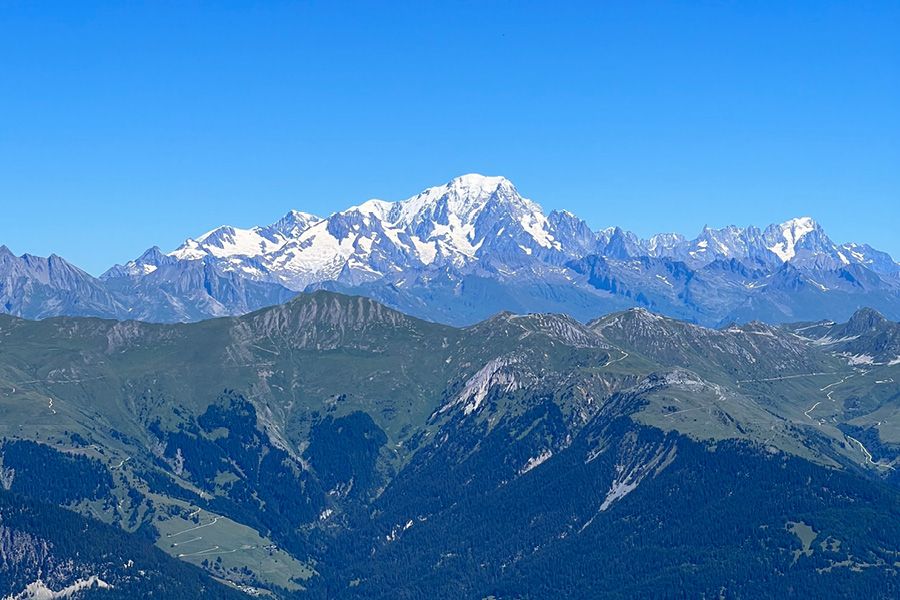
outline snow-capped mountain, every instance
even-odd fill
[[[772,265],[788,262],[795,264],[810,264],[823,260],[829,260],[836,264],[849,264],[854,261],[842,255],[841,251],[827,236],[819,225],[808,216],[789,220],[783,223],[770,225],[764,231],[754,227],[741,228],[732,225],[717,229],[706,226],[695,239],[689,240],[678,234],[671,233],[652,236],[641,248],[650,256],[678,259],[693,265],[703,265],[719,259],[734,259]]]
[[[563,253],[563,247],[553,234],[553,227],[537,204],[521,196],[506,178],[469,175],[457,178],[442,186],[433,187],[407,200],[392,202],[374,199],[338,212],[325,219],[303,214],[304,219],[296,219],[289,238],[279,224],[291,215],[272,226],[245,230],[222,226],[195,241],[189,240],[171,254],[176,258],[189,259],[210,256],[223,260],[223,268],[236,270],[252,278],[276,282],[298,291],[311,284],[332,280],[356,283],[374,280],[405,269],[448,266],[464,268],[487,256],[517,262],[534,254],[549,255]]]
[[[129,274],[148,273],[159,261],[215,258],[222,269],[238,272],[253,279],[275,282],[296,290],[326,281],[357,283],[373,281],[409,269],[443,268],[468,269],[480,263],[508,269],[539,265],[557,266],[566,260],[597,254],[610,258],[625,259],[648,256],[678,260],[697,268],[721,259],[734,259],[776,266],[781,263],[817,267],[862,264],[879,272],[894,273],[899,269],[890,257],[859,244],[835,245],[821,227],[809,217],[798,218],[761,230],[755,227],[704,228],[694,240],[677,233],[661,233],[644,240],[618,227],[595,231],[568,211],[555,211],[546,216],[538,204],[520,195],[513,184],[505,178],[468,174],[402,201],[370,200],[323,218],[293,210],[273,225],[243,229],[225,225],[183,244],[165,257],[145,255],[125,267]],[[121,274],[121,267],[106,273],[107,277]]]
[[[208,256],[219,258],[226,258],[236,256],[252,257],[272,254],[313,225],[321,221],[320,217],[299,211],[292,210],[280,220],[266,227],[254,227],[250,229],[242,229],[229,226],[219,227],[200,236],[196,239],[189,239],[169,255],[179,259],[188,260],[200,259]]]
[[[567,210],[545,213],[538,204],[521,195],[507,178],[468,174],[400,201],[371,199],[323,218],[294,209],[273,224],[245,229],[226,225],[190,239],[168,253],[154,247],[128,263],[110,268],[91,289],[114,291],[117,309],[108,316],[134,316],[149,320],[187,320],[246,312],[303,290],[323,288],[369,296],[414,315],[457,324],[474,322],[499,310],[567,312],[585,321],[607,311],[636,305],[706,324],[753,318],[775,321],[824,318],[845,319],[860,305],[873,305],[890,317],[900,317],[900,266],[887,254],[860,243],[835,244],[816,221],[807,216],[764,227],[706,227],[692,240],[679,233],[661,233],[644,240],[619,226],[596,230]],[[78,313],[77,303],[57,301],[41,308],[39,315]],[[7,311],[31,316],[11,301]]]
[[[844,258],[849,261],[866,267],[880,274],[896,276],[900,274],[900,264],[894,261],[890,255],[884,252],[876,250],[867,244],[845,243],[840,246],[839,251]]]

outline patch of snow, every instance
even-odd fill
[[[552,450],[548,449],[536,456],[529,459],[519,471],[520,476],[541,465],[553,455]]]
[[[541,246],[547,248],[560,248],[560,244],[554,240],[553,236],[549,232],[549,225],[546,219],[539,209],[523,216],[520,220],[520,224],[525,231]]]
[[[391,542],[395,541],[398,537],[400,533],[407,530],[413,526],[414,522],[411,518],[406,523],[402,525],[398,525],[394,526],[390,534],[386,535],[386,541]]]
[[[846,336],[842,338],[838,338],[824,337],[818,340],[815,340],[814,343],[818,345],[832,345],[845,342],[854,340],[860,337],[858,334],[853,336]]]
[[[168,255],[181,259],[194,260],[209,255],[219,258],[238,256],[256,257],[274,252],[283,246],[289,240],[283,235],[264,235],[263,228],[242,229],[229,226],[223,226],[207,232],[195,240],[189,239],[184,244]]]
[[[417,236],[411,236],[411,239],[416,249],[417,255],[424,265],[428,265],[435,261],[437,253],[437,245],[434,241],[424,242]]]
[[[866,364],[870,365],[874,363],[874,357],[870,355],[866,354],[861,354],[859,355],[844,355],[847,359],[849,365],[859,365]]]

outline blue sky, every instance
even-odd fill
[[[597,228],[617,224],[643,235],[670,229],[694,235],[703,225],[764,224],[806,214],[816,217],[836,241],[863,240],[900,257],[900,5],[896,2],[336,2],[0,2],[0,240],[18,253],[59,254],[95,274],[156,244],[170,250],[183,239],[224,223],[246,226],[273,221],[290,208],[325,214],[372,197],[399,199],[468,171],[504,175],[545,208],[568,208]]]

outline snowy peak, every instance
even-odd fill
[[[283,236],[271,239],[262,234],[260,228],[242,229],[229,226],[223,226],[208,232],[195,239],[188,239],[181,246],[171,253],[171,256],[185,260],[197,260],[209,256],[224,258],[232,256],[258,256],[275,250],[283,244]]]
[[[686,240],[683,235],[675,233],[660,233],[652,236],[648,239],[646,246],[647,252],[649,256],[657,257],[666,256],[671,256],[675,249],[685,244]]]
[[[104,280],[122,277],[137,277],[150,274],[155,271],[162,265],[176,261],[177,259],[164,254],[159,247],[155,246],[145,251],[140,257],[122,265],[116,264],[99,277]]]
[[[561,252],[562,245],[553,235],[553,227],[537,204],[521,196],[509,179],[468,173],[402,201],[369,200],[323,219],[294,210],[272,225],[247,229],[223,226],[182,244],[170,256],[183,260],[196,260],[209,257],[219,260],[223,269],[239,271],[250,277],[275,281],[296,290],[320,281],[339,280],[355,284],[409,268],[423,268],[430,265],[463,268],[476,262],[483,256],[502,257],[501,262],[522,262],[543,253]]]
[[[194,239],[188,239],[169,255],[182,260],[197,260],[209,256],[217,258],[226,258],[238,256],[247,257],[259,257],[276,251],[286,244],[290,239],[298,237],[302,232],[321,221],[321,218],[311,214],[295,210],[291,210],[283,217],[271,225],[246,229],[229,226],[218,227]]]
[[[894,261],[890,255],[884,252],[876,250],[867,244],[847,243],[841,245],[838,251],[842,262],[859,264],[866,267],[879,274],[895,276],[900,275],[900,265]]]
[[[289,238],[295,238],[308,228],[322,220],[319,216],[296,210],[291,210],[283,217],[268,227],[267,230],[274,233],[279,233]]]
[[[732,225],[721,229],[713,229],[708,226],[704,228],[694,244],[694,252],[712,255],[723,258],[730,258],[735,257],[742,258],[748,256],[751,243],[747,235],[747,231]]]
[[[788,263],[817,268],[833,268],[854,263],[862,264],[863,252],[846,250],[842,251],[829,239],[819,224],[809,217],[800,217],[767,227],[764,231],[754,227],[743,228],[732,225],[720,228],[705,227],[694,240],[687,240],[676,234],[659,234],[642,243],[640,250],[649,256],[681,260],[693,266],[702,266],[717,260],[746,260],[750,262],[777,266],[782,263]],[[869,250],[865,252],[870,263],[879,265],[884,272],[894,262]]]
[[[513,190],[515,189],[511,181],[504,177],[500,176],[487,176],[476,173],[469,173],[453,178],[446,186],[453,189],[474,190],[479,190],[483,195],[485,192],[490,193],[501,187],[505,187]]]
[[[281,277],[280,282],[296,290],[320,281],[337,280],[346,283],[360,283],[406,270],[438,267],[469,268],[482,258],[499,259],[503,264],[518,263],[533,259],[543,252],[559,251],[562,246],[554,237],[552,226],[538,205],[522,197],[508,179],[471,174],[456,178],[441,186],[432,187],[408,199],[394,202],[373,199],[334,214],[310,227],[267,257],[267,268]]]
[[[618,226],[596,231],[567,210],[545,213],[539,204],[521,195],[510,179],[471,172],[402,200],[370,199],[322,219],[294,209],[270,225],[246,229],[224,225],[186,242],[163,258],[158,252],[145,255],[123,267],[114,267],[105,276],[144,276],[157,271],[164,261],[209,261],[219,274],[233,274],[299,291],[328,282],[351,287],[371,284],[428,286],[437,277],[487,277],[504,281],[545,280],[570,282],[576,279],[568,264],[598,255],[611,263],[629,263],[628,290],[642,290],[641,277],[674,293],[671,274],[680,269],[698,269],[727,261],[732,272],[762,270],[774,275],[783,264],[799,268],[803,273],[785,272],[771,282],[761,281],[759,285],[772,284],[781,289],[806,285],[803,278],[814,272],[813,284],[822,289],[833,286],[824,272],[858,265],[900,280],[900,269],[889,256],[862,245],[835,246],[811,217],[801,217],[765,228],[727,226],[719,229],[706,227],[693,240],[676,233],[658,234],[646,240]],[[645,258],[684,263],[663,273],[647,266]],[[835,284],[846,287],[861,276],[851,273]],[[621,282],[607,278],[602,285],[620,291]]]
[[[453,200],[459,203],[456,210],[476,210],[488,202],[491,198],[496,197],[514,201],[522,199],[512,182],[502,176],[487,176],[473,173],[456,177],[443,186],[428,189],[424,194],[435,193],[445,194]]]
[[[540,206],[520,195],[513,184],[507,178],[468,174],[454,179],[442,186],[432,187],[407,200],[397,203],[391,214],[391,221],[397,226],[407,228],[410,233],[425,241],[436,241],[451,255],[456,253],[474,257],[485,241],[490,248],[492,236],[521,237],[518,241],[531,251],[537,248],[549,249],[555,247],[550,225]]]
[[[774,253],[784,262],[792,260],[797,254],[798,247],[803,239],[812,233],[820,232],[824,235],[819,225],[811,217],[802,217],[789,220],[777,226],[770,226],[765,233],[769,241],[775,241],[768,249]]]
[[[243,228],[225,225],[188,240],[168,254],[154,247],[130,262],[112,267],[97,281],[54,257],[41,259],[27,255],[16,257],[0,246],[0,310],[26,315],[88,314],[157,320],[186,320],[240,313],[288,298],[294,292],[323,288],[369,296],[426,319],[466,324],[507,308],[520,312],[566,312],[582,320],[635,305],[709,325],[760,318],[774,321],[848,317],[850,310],[867,303],[896,319],[900,305],[900,266],[888,255],[863,244],[835,245],[812,218],[801,217],[766,227],[704,227],[692,240],[674,232],[643,239],[619,226],[596,230],[570,212],[558,209],[547,214],[505,178],[469,173],[401,200],[370,199],[322,218],[294,209],[269,225]],[[622,316],[648,330],[658,322],[646,312]],[[20,290],[14,297],[3,290]]]
[[[401,203],[405,206],[417,211],[426,206],[445,204],[455,213],[466,220],[483,207],[495,196],[515,202],[521,199],[514,185],[508,179],[498,176],[487,176],[472,173],[457,177],[443,185],[429,188],[414,197]]]
[[[453,179],[445,185],[432,187],[409,199],[396,203],[390,219],[398,225],[413,226],[427,220],[448,226],[453,217],[463,224],[471,224],[492,198],[516,199],[520,197],[510,181],[502,177],[490,177],[477,174],[468,174]]]

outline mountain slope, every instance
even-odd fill
[[[0,488],[0,591],[14,599],[70,597],[114,600],[150,596],[170,598],[208,598],[237,599],[247,596],[222,584],[200,570],[168,556],[143,536],[126,533],[115,527],[86,518],[67,510],[13,494]]]
[[[839,324],[830,321],[812,324],[800,324],[790,327],[794,332],[801,336],[840,354],[854,364],[878,364],[892,366],[900,363],[900,325],[887,319],[875,310],[863,309],[856,312],[847,323]]]
[[[37,267],[41,259],[0,252],[0,296],[3,312],[33,318],[60,315],[100,316],[162,322],[188,322],[216,316],[237,315],[284,301],[297,292],[323,289],[367,296],[421,318],[460,326],[477,322],[502,309],[520,312],[564,312],[585,321],[599,314],[636,306],[710,326],[757,320],[773,323],[846,319],[864,305],[900,319],[900,267],[889,255],[859,243],[837,244],[808,216],[763,228],[729,226],[719,229],[705,227],[693,240],[674,233],[657,234],[645,240],[616,226],[596,231],[567,210],[546,213],[505,178],[467,174],[401,201],[369,200],[323,218],[293,210],[273,224],[245,229],[225,225],[185,242],[168,254],[154,247],[124,265],[114,265],[97,280],[51,257],[55,278],[48,277],[51,266]]]
[[[226,580],[282,597],[415,597],[430,589],[435,597],[481,596],[530,597],[566,589],[578,571],[601,569],[604,575],[579,587],[586,598],[604,589],[645,597],[675,586],[689,595],[719,593],[755,596],[767,589],[815,596],[828,585],[888,598],[893,586],[900,438],[896,364],[852,365],[836,350],[795,329],[752,324],[713,330],[634,309],[585,324],[561,315],[505,313],[463,329],[421,321],[366,299],[321,291],[245,315],[178,326],[63,317],[34,322],[0,315],[0,408],[7,417],[0,422],[0,481],[14,493],[48,500],[153,540],[160,549]],[[677,575],[687,555],[697,577],[686,583]],[[650,554],[646,572],[623,567]],[[863,312],[850,324],[878,323]],[[806,548],[807,526],[816,533],[815,543]]]
[[[61,316],[91,316],[124,320],[133,319],[155,322],[172,322],[195,321],[217,316],[244,314],[261,307],[281,303],[293,297],[295,293],[277,284],[255,281],[221,269],[211,260],[182,261],[163,254],[157,247],[149,250],[138,260],[114,267],[98,279],[73,266],[56,255],[45,258],[25,254],[17,258],[3,245],[0,250],[0,312],[33,319]]]
[[[4,313],[33,318],[41,318],[63,314],[116,317],[123,315],[126,309],[116,297],[107,290],[99,281],[55,255],[46,259],[27,254],[17,257],[5,246],[0,246],[0,302]]]

